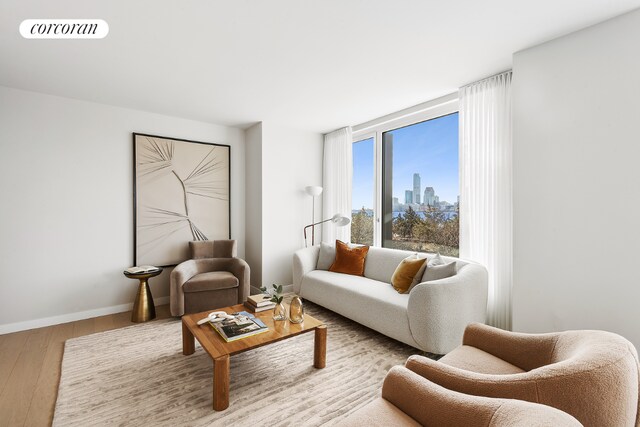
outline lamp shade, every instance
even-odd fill
[[[350,219],[346,217],[339,214],[335,214],[331,219],[331,220],[335,225],[340,227],[348,225],[350,223]]]
[[[322,193],[323,189],[323,187],[317,186],[308,186],[304,188],[307,194],[314,197],[319,195]]]

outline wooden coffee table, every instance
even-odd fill
[[[318,368],[324,368],[326,364],[326,344],[327,328],[322,322],[305,313],[303,324],[294,324],[288,321],[273,321],[271,309],[267,311],[253,314],[267,325],[269,331],[227,343],[208,323],[198,326],[196,322],[208,316],[209,311],[182,316],[183,355],[192,355],[195,350],[195,337],[213,360],[213,409],[219,411],[226,409],[229,405],[230,361],[230,356],[293,337],[308,332],[315,331],[314,360],[313,367]],[[214,310],[224,311],[228,313],[247,311],[244,305],[233,306]]]

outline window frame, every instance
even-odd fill
[[[353,136],[352,145],[369,139],[373,139],[373,151],[374,149],[373,158],[374,165],[373,169],[374,173],[373,197],[373,221],[374,225],[373,236],[373,246],[377,246],[377,230],[376,221],[378,209],[378,192],[382,190],[378,188],[379,183],[377,178],[378,176],[378,172],[377,168],[379,163],[381,164],[378,159],[376,132],[372,132],[362,133],[358,134],[358,137],[354,137],[352,131],[352,138]],[[351,212],[355,209],[352,203]]]
[[[383,133],[397,129],[459,112],[459,105],[458,92],[431,101],[352,127],[352,143],[356,143],[373,137],[374,154],[373,158],[375,163],[374,168],[374,214],[373,246],[382,247],[382,204],[383,168],[383,151],[382,137]],[[457,171],[460,173],[460,164]]]

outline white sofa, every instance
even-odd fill
[[[407,294],[399,294],[390,284],[392,275],[401,261],[414,252],[375,247],[370,247],[365,263],[364,276],[355,276],[316,269],[320,251],[320,245],[297,251],[294,255],[293,266],[293,288],[298,295],[392,338],[427,352],[445,354],[461,344],[466,325],[473,322],[485,323],[486,318],[487,296],[487,270],[479,264],[456,258],[443,256],[444,263],[457,262],[457,272],[454,276],[418,284]],[[435,255],[425,254],[429,258]]]

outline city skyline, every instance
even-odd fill
[[[393,174],[392,197],[405,202],[405,191],[414,191],[414,174],[420,174],[420,189],[419,196],[422,202],[424,190],[429,187],[433,188],[440,201],[446,201],[452,204],[456,203],[459,195],[458,156],[458,112],[449,115],[397,129],[387,132],[393,135]],[[352,209],[373,208],[374,192],[374,155],[373,138],[353,144],[353,180]]]

